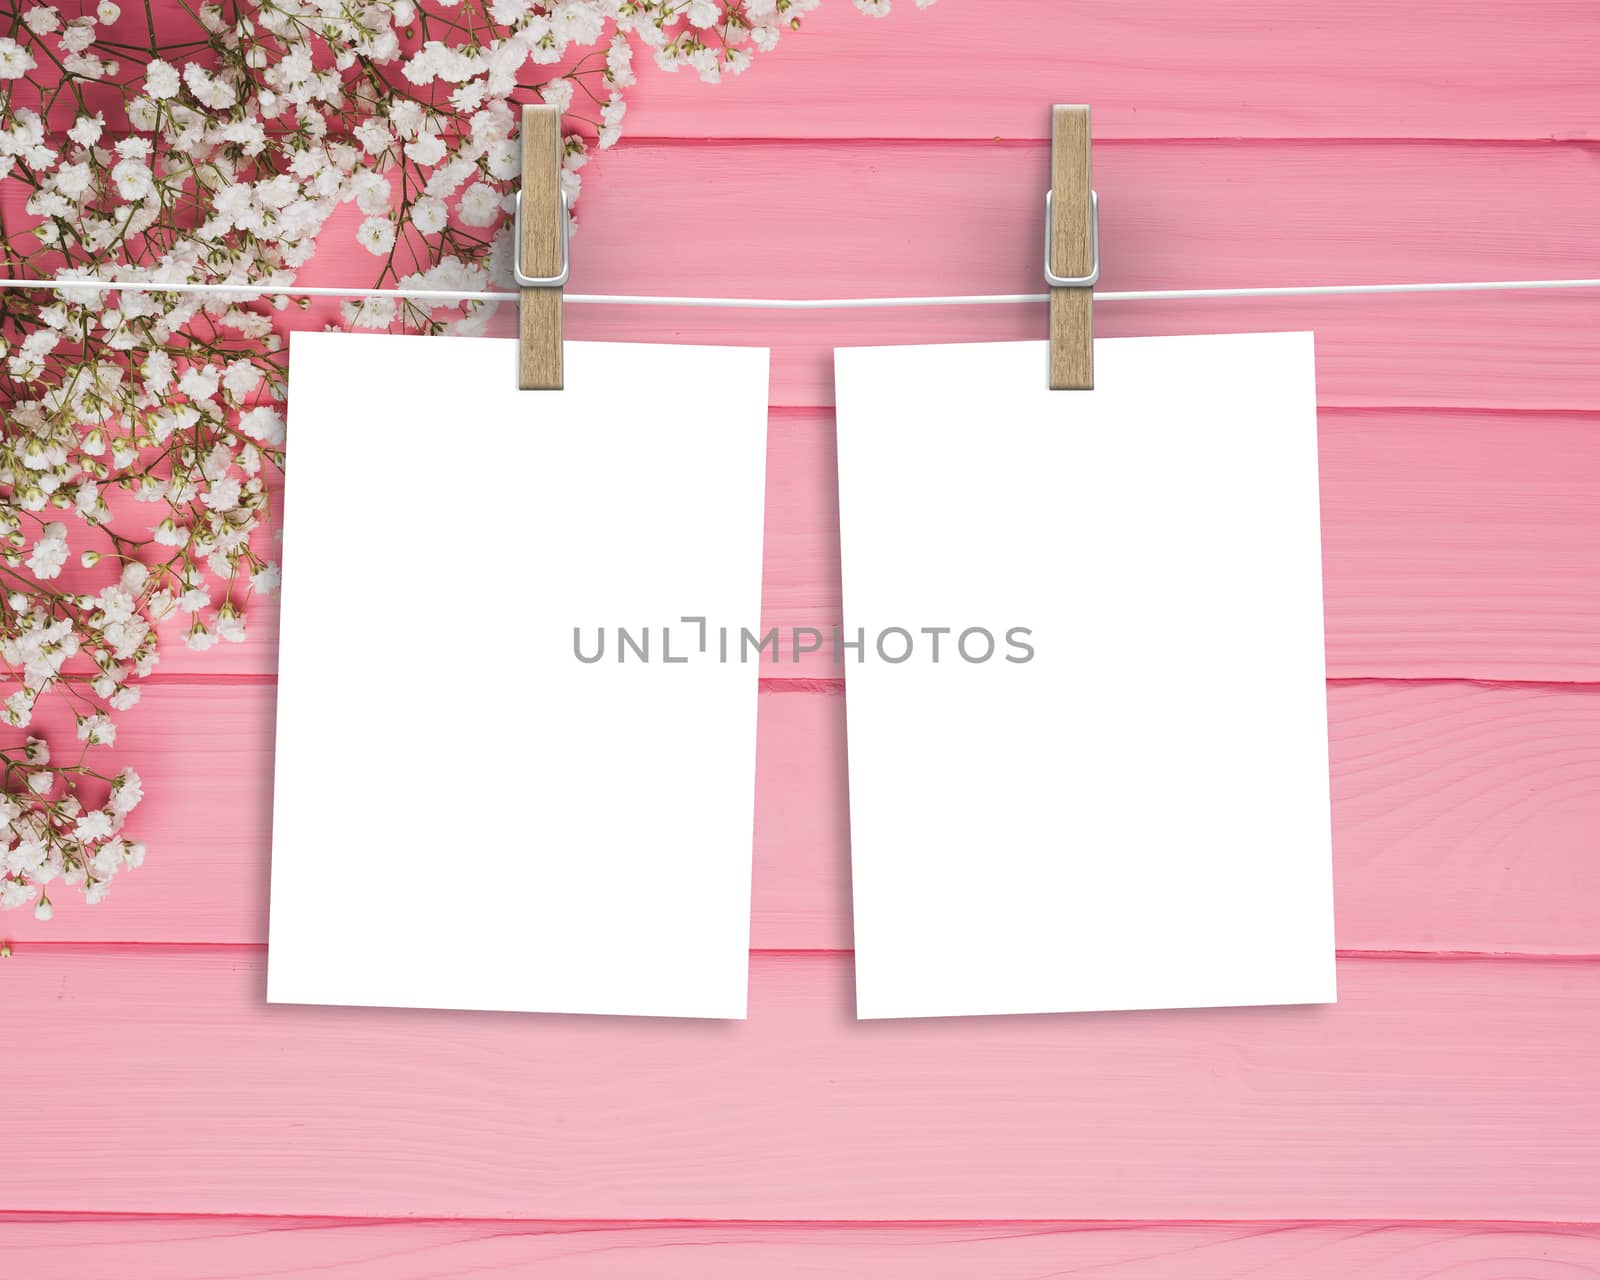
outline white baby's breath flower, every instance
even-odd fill
[[[73,833],[78,839],[86,841],[101,839],[112,834],[113,824],[110,816],[100,810],[91,810],[77,819]]]
[[[600,36],[603,29],[604,19],[598,7],[578,0],[565,0],[555,6],[550,18],[552,32],[558,40],[586,45],[594,43]]]
[[[271,405],[262,405],[247,411],[239,416],[239,429],[260,442],[270,445],[281,445],[285,440],[285,423],[282,414]]]
[[[19,79],[35,68],[37,64],[32,54],[15,40],[9,37],[0,37],[0,80],[12,80]]]
[[[80,745],[52,765],[43,735],[7,749],[9,792],[0,787],[0,908],[32,903],[43,920],[55,911],[44,887],[61,882],[97,903],[146,850],[120,830],[144,789],[130,770],[109,786],[84,754],[115,740],[117,713],[133,707],[160,657],[160,623],[181,614],[184,643],[195,651],[244,640],[247,620],[234,599],[277,591],[282,576],[269,551],[284,443],[285,329],[293,304],[265,289],[291,284],[343,203],[355,203],[358,242],[380,258],[383,283],[481,293],[510,272],[509,194],[520,175],[519,103],[530,93],[593,124],[563,142],[560,181],[569,201],[579,197],[583,164],[622,135],[636,41],[668,71],[686,68],[708,82],[739,74],[821,0],[479,0],[430,0],[429,11],[460,17],[419,30],[417,0],[288,0],[237,7],[210,0],[163,17],[160,46],[138,59],[140,14],[124,20],[121,0],[89,0],[64,21],[56,6],[20,0],[0,41],[0,181],[15,187],[38,253],[27,252],[29,268],[81,277],[50,292],[12,295],[0,320],[0,369],[9,377],[0,473],[0,550],[12,568],[0,638],[8,689],[0,697],[0,722],[23,731],[70,680]],[[482,333],[497,309],[480,301],[427,304],[381,297],[348,299],[336,313],[346,327]],[[46,512],[93,527],[70,575],[66,523],[44,520]],[[86,277],[144,278],[149,288],[106,293]],[[163,284],[225,284],[228,294],[176,294]],[[888,0],[865,0],[860,7],[881,15]]]
[[[98,112],[91,116],[87,115],[78,117],[73,125],[68,131],[68,137],[78,145],[86,147],[92,146],[99,140],[104,128],[104,117]]]
[[[499,219],[502,209],[502,196],[493,188],[480,182],[469,187],[461,199],[458,211],[462,222],[469,226],[480,227],[489,226]]]
[[[702,29],[714,26],[722,18],[721,7],[715,0],[691,0],[684,11],[685,17],[691,26]]]
[[[632,68],[632,47],[625,36],[617,35],[608,46],[607,57],[607,73],[612,83],[619,88],[630,87],[636,83],[636,78]]]
[[[543,102],[565,112],[570,109],[575,91],[573,81],[568,78],[557,78],[549,81],[541,87],[540,92]]]
[[[443,159],[446,153],[446,144],[437,134],[424,133],[404,146],[403,150],[407,158],[420,165],[433,166]]]
[[[411,223],[422,235],[433,235],[442,230],[447,223],[447,209],[442,200],[431,196],[424,196],[416,201],[411,208]]]
[[[154,180],[149,166],[141,159],[123,159],[112,168],[111,177],[121,198],[130,202],[142,200],[154,191]]]
[[[392,186],[389,179],[378,173],[369,171],[358,174],[352,181],[350,191],[360,211],[372,217],[388,213],[392,204]]]
[[[356,234],[357,241],[372,254],[381,256],[387,254],[394,246],[396,235],[394,224],[387,217],[368,217],[360,225]]]
[[[59,12],[55,7],[47,5],[35,5],[24,12],[23,21],[30,31],[39,35],[51,34],[60,28]]]
[[[230,476],[213,481],[206,491],[201,494],[201,502],[211,510],[219,512],[231,511],[238,506],[241,489],[241,480]]]
[[[170,64],[160,59],[153,59],[146,66],[145,91],[152,99],[165,100],[176,96],[180,90],[181,82],[177,69]]]
[[[237,100],[237,93],[228,81],[214,76],[198,63],[186,63],[183,73],[183,79],[193,95],[202,105],[217,110],[231,108]]]
[[[66,526],[59,522],[52,522],[46,525],[27,562],[30,570],[40,579],[51,579],[58,576],[69,555]]]
[[[142,778],[133,768],[125,768],[119,776],[113,781],[111,794],[108,805],[114,812],[125,815],[138,805],[143,797]]]
[[[79,716],[77,722],[77,736],[80,741],[85,741],[93,745],[109,745],[115,742],[116,730],[114,722],[106,714],[99,713],[89,716]]]
[[[52,185],[62,194],[72,199],[77,199],[91,190],[93,173],[89,164],[81,162],[61,165],[51,177]]]
[[[211,365],[191,365],[179,376],[178,389],[193,401],[208,401],[215,396],[221,379],[221,371]]]
[[[229,602],[225,602],[219,610],[216,622],[216,631],[219,638],[230,643],[240,643],[246,639],[245,617]]]

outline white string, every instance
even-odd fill
[[[77,279],[2,279],[0,289],[30,289],[120,291],[185,294],[225,293],[244,298],[272,297],[391,298],[441,303],[471,301],[514,302],[521,296],[517,292],[358,288],[240,283],[171,283]],[[567,304],[769,310],[826,310],[1039,304],[1048,301],[1049,293],[1023,294],[829,298],[778,298],[589,294],[565,293]],[[1600,278],[1213,288],[1094,292],[1096,302],[1331,296],[1600,288]]]

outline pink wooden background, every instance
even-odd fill
[[[1101,306],[1101,334],[1313,327],[1318,337],[1341,1003],[1337,1006],[857,1025],[852,1018],[842,687],[824,665],[762,672],[750,1021],[744,1025],[266,1007],[263,988],[274,655],[265,611],[252,643],[195,656],[173,647],[116,747],[146,775],[149,861],[97,909],[66,902],[50,926],[7,914],[0,1154],[0,1277],[437,1277],[463,1275],[775,1277],[1550,1277],[1600,1274],[1600,298],[1586,292],[1483,296]],[[1589,1],[1428,0],[1411,3],[949,1],[873,23],[833,0],[800,35],[723,87],[649,74],[634,97],[627,141],[587,169],[572,290],[848,294],[1036,290],[1048,104],[1092,102],[1108,288],[1600,274],[1600,98],[1593,86],[1600,8]],[[1042,337],[1040,309],[778,315],[570,308],[571,337],[769,343],[774,349],[765,596],[769,624],[825,624],[839,617],[829,348],[847,343]],[[314,278],[364,284],[371,260],[331,229]]]

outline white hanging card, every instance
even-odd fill
[[[514,340],[298,332],[292,339],[268,988],[269,1001],[732,1018],[745,1016],[758,671],[697,648],[685,613],[756,630],[760,608],[768,354],[760,349],[567,342],[564,392],[519,391]]]
[[[858,1014],[870,1018],[1333,1001],[1335,985],[1313,341],[1307,332],[1097,340],[1095,391],[1048,391],[1044,342],[845,349],[835,353],[844,594],[846,678]]]

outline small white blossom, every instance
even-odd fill
[[[115,743],[116,731],[114,722],[106,714],[99,713],[89,716],[79,716],[77,723],[77,736],[80,741],[85,741],[93,745],[109,745]]]
[[[209,509],[219,512],[231,511],[239,505],[242,483],[238,478],[229,476],[213,481],[205,492],[201,494],[200,500]]]
[[[463,195],[459,208],[460,218],[465,225],[480,227],[489,226],[497,220],[501,212],[502,198],[499,192],[483,183],[474,183]]]
[[[447,149],[443,140],[437,134],[425,133],[405,145],[403,149],[407,158],[420,165],[429,166],[435,165],[444,158]]]
[[[721,18],[721,6],[714,0],[691,0],[684,12],[689,24],[697,28],[704,29],[714,26]]]
[[[433,235],[444,229],[447,223],[448,212],[443,201],[431,196],[424,196],[414,203],[411,210],[411,223],[422,235]]]
[[[165,100],[176,96],[181,86],[179,73],[171,64],[159,59],[152,59],[146,67],[145,91],[152,99]]]
[[[622,136],[636,43],[668,71],[686,68],[710,83],[741,72],[821,0],[481,0],[430,0],[430,11],[461,16],[419,31],[417,0],[291,0],[228,6],[213,0],[164,12],[161,48],[138,58],[139,35],[118,30],[125,0],[88,0],[64,18],[57,5],[20,0],[0,36],[0,182],[18,186],[18,209],[38,250],[27,262],[62,277],[54,291],[12,295],[0,331],[0,370],[8,375],[0,532],[12,571],[0,644],[8,688],[0,697],[0,722],[23,732],[70,680],[79,743],[53,763],[42,733],[10,749],[9,791],[0,788],[0,908],[32,903],[41,920],[55,912],[44,888],[62,882],[94,904],[146,853],[121,827],[144,793],[138,774],[124,770],[109,786],[85,754],[116,740],[117,714],[134,706],[161,653],[160,623],[180,617],[184,644],[197,651],[246,639],[246,617],[235,600],[278,590],[282,572],[268,557],[284,455],[285,332],[293,304],[270,288],[292,284],[343,204],[354,203],[357,242],[380,258],[383,282],[471,294],[504,286],[511,260],[510,196],[520,175],[519,103],[530,94],[583,119],[562,144],[560,183],[569,202],[579,198],[584,163]],[[497,305],[474,299],[438,304],[352,297],[333,314],[348,328],[426,327],[467,335],[486,331]],[[66,522],[90,527],[71,575]],[[110,294],[92,284],[97,275],[147,283]],[[171,284],[222,284],[229,293],[173,294]],[[864,0],[860,7],[881,15],[888,0]]]
[[[113,830],[113,824],[110,816],[100,810],[91,810],[79,818],[75,824],[74,833],[79,839],[86,841],[100,839],[111,834]]]
[[[122,199],[130,202],[142,200],[154,191],[154,180],[149,166],[141,159],[123,159],[114,166],[111,172],[112,179]]]
[[[356,234],[356,240],[372,254],[381,256],[387,254],[395,244],[396,234],[394,224],[386,217],[369,217],[360,224]]]
[[[19,79],[35,68],[37,64],[31,53],[16,41],[8,37],[0,37],[0,80],[10,80]]]
[[[68,136],[73,142],[85,147],[93,146],[99,139],[104,129],[104,118],[99,112],[92,116],[79,116],[68,132]]]
[[[28,9],[23,16],[23,20],[28,29],[38,35],[50,34],[58,30],[60,26],[59,11],[51,5],[37,5]]]
[[[27,562],[30,570],[40,579],[51,579],[58,576],[69,555],[69,550],[65,525],[57,521],[46,525],[43,534],[37,542]]]
[[[262,405],[245,412],[239,417],[239,428],[246,434],[268,445],[281,445],[285,438],[285,423],[282,414],[270,405]]]

